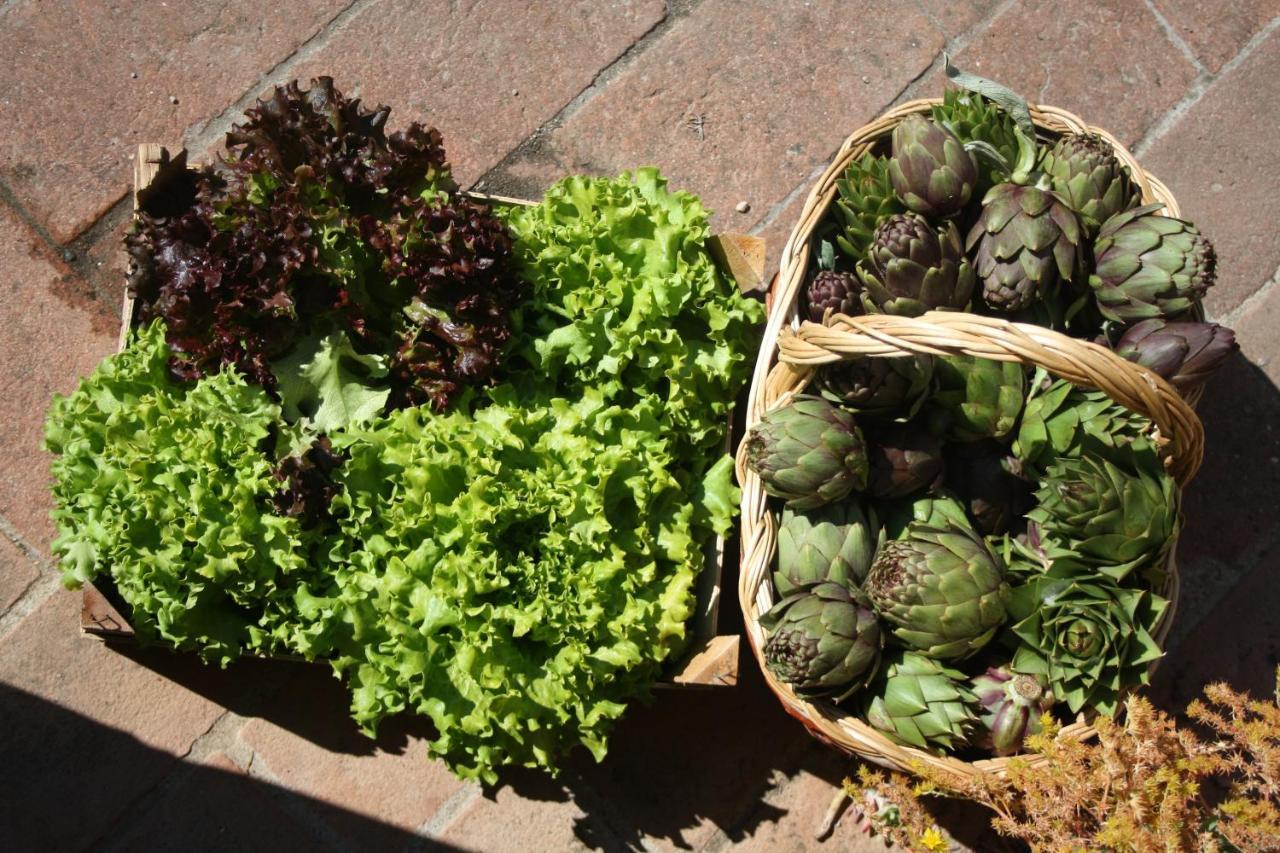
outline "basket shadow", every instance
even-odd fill
[[[1280,606],[1280,587],[1273,581],[1280,571],[1280,425],[1280,391],[1262,369],[1238,353],[1209,382],[1198,410],[1206,430],[1207,444],[1203,467],[1186,492],[1183,507],[1185,520],[1177,551],[1181,584],[1177,616],[1166,648],[1167,656],[1156,675],[1150,693],[1156,704],[1168,711],[1179,713],[1209,682],[1222,681],[1261,697],[1271,695],[1275,688],[1275,670],[1280,661],[1280,633],[1274,629],[1276,608]]]

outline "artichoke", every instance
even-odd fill
[[[973,270],[965,256],[959,233],[950,221],[937,230],[918,214],[897,214],[884,220],[876,230],[867,258],[856,268],[865,288],[862,298],[867,313],[886,313],[904,316],[917,316],[931,310],[963,310],[968,307],[974,286]]]
[[[951,522],[963,527],[971,524],[964,507],[954,495],[944,490],[910,500],[892,501],[880,507],[885,539],[901,539],[909,525],[914,521],[933,528],[944,527]]]
[[[1186,322],[1167,323],[1159,318],[1141,321],[1126,331],[1115,345],[1115,351],[1120,355],[1151,370],[1167,380],[1184,395],[1205,382],[1238,347],[1231,329],[1212,323]]]
[[[1212,244],[1191,223],[1175,218],[1155,215],[1162,205],[1153,204],[1116,214],[1104,223],[1094,244],[1095,272],[1089,279],[1098,308],[1106,318],[1124,323],[1153,318],[1172,319],[1186,312],[1198,302],[1215,280],[1216,257]]]
[[[929,355],[897,358],[851,358],[823,366],[815,374],[814,385],[824,398],[864,415],[905,419],[914,415],[927,398],[931,388],[933,361]]]
[[[948,89],[944,94],[943,103],[933,107],[931,111],[934,120],[952,132],[962,143],[979,142],[988,144],[1008,163],[1014,163],[1018,158],[1019,150],[1014,119],[996,104],[977,94],[960,89]],[[991,186],[1009,180],[1009,171],[992,166],[979,159],[978,163],[980,175],[973,196],[980,199]]]
[[[984,196],[981,214],[968,235],[967,250],[976,251],[974,266],[983,286],[982,295],[986,305],[997,312],[1014,313],[1028,308],[1038,299],[1054,299],[1061,285],[1071,282],[1079,268],[1082,235],[1076,215],[1061,197],[1045,188],[1004,183],[994,187]]]
[[[1004,579],[1005,570],[1002,562],[968,526],[950,521],[936,528],[916,522],[908,525],[902,539],[887,541],[878,550],[863,588],[882,617],[895,626],[893,633],[901,643],[930,657],[941,659],[966,658],[987,643],[1005,618],[1009,588]]]
[[[895,192],[907,208],[916,213],[933,217],[946,217],[961,211],[970,199],[978,179],[977,162],[950,130],[919,115],[909,115],[900,122],[892,133],[892,156],[887,167]]]
[[[1116,403],[1103,392],[1078,388],[1065,380],[1055,380],[1040,368],[1033,380],[1013,447],[1014,454],[1021,460],[1026,473],[1039,477],[1053,460],[1060,457],[1078,457],[1087,438],[1094,450],[1109,458],[1121,459],[1132,445],[1148,446],[1152,426],[1149,420]]]
[[[1161,560],[1172,543],[1178,527],[1175,481],[1164,470],[1153,448],[1147,447],[1129,453],[1132,464],[1124,467],[1087,451],[1078,458],[1061,458],[1050,465],[1036,494],[1038,504],[1026,517],[1036,524],[1039,537],[1074,552],[1082,563],[1119,582],[1137,569],[1150,567],[1159,572]]]
[[[1113,147],[1095,133],[1063,135],[1045,154],[1041,163],[1041,170],[1050,176],[1052,189],[1068,203],[1092,232],[1113,215],[1136,207],[1141,201],[1140,189],[1130,180],[1128,172],[1115,155]]]
[[[880,430],[868,442],[869,447],[870,473],[867,491],[874,497],[891,499],[903,497],[933,486],[940,479],[943,469],[942,446],[928,431],[919,426],[908,424],[890,427]]]
[[[905,208],[896,196],[889,176],[887,158],[866,153],[860,160],[854,161],[847,167],[843,177],[836,182],[838,194],[835,204],[843,225],[843,231],[835,238],[840,250],[856,261],[864,258],[871,243],[874,232],[882,220],[890,215],[905,212]]]
[[[789,405],[767,413],[749,430],[746,440],[746,463],[759,475],[768,494],[784,499],[790,507],[801,510],[814,508],[844,498],[852,491],[865,489],[869,472],[865,443],[852,415],[836,408],[820,397],[797,396]]]
[[[1021,642],[1011,664],[1017,671],[1046,677],[1057,699],[1066,703],[1073,714],[1088,706],[1112,717],[1124,689],[1149,682],[1148,665],[1162,655],[1153,633],[1168,604],[1164,599],[1144,589],[1121,588],[1105,577],[1058,577],[1050,570],[1013,589],[1009,605],[1012,635]]]
[[[1013,755],[1020,751],[1026,735],[1041,732],[1040,715],[1052,706],[1054,699],[1043,676],[1015,672],[1003,668],[988,668],[984,674],[975,677],[969,682],[979,710],[980,727],[973,740],[975,745],[991,750],[998,756]]]
[[[951,446],[946,459],[946,485],[958,495],[967,508],[978,531],[984,534],[1000,534],[1018,526],[1024,513],[1032,506],[1032,484],[1022,476],[1021,462],[1015,457],[1011,457],[1005,444],[994,441]],[[872,455],[872,481],[875,476],[875,451]]]
[[[797,692],[810,697],[830,696],[838,703],[866,684],[874,675],[878,667],[883,641],[880,624],[862,592],[834,582],[823,582],[805,588],[778,601],[760,621],[767,633],[763,654],[766,666],[780,680],[793,686]]]
[[[886,663],[880,678],[869,687],[864,712],[867,723],[899,743],[923,749],[953,749],[967,742],[977,722],[974,711],[975,697],[965,682],[965,675],[917,653],[902,652]]]
[[[807,315],[810,320],[817,323],[822,323],[828,310],[836,314],[855,315],[863,313],[858,279],[853,273],[830,270],[819,270],[811,278],[805,290]]]
[[[955,441],[976,441],[987,438],[1003,438],[1013,431],[1024,403],[1025,373],[1021,364],[968,357],[934,359],[935,391],[929,402],[929,417],[931,428],[937,433]]]
[[[780,596],[790,596],[802,587],[824,581],[829,581],[851,587],[860,586],[868,571],[876,549],[879,527],[874,512],[864,511],[859,502],[850,500],[805,513],[784,509],[778,535],[778,567],[774,574],[774,582]]]

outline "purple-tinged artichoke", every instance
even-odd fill
[[[899,123],[892,133],[892,156],[889,162],[889,173],[896,193],[909,210],[932,217],[947,217],[960,211],[969,202],[978,179],[977,162],[955,135],[944,127],[919,115],[910,115]]]
[[[862,592],[834,582],[823,582],[805,588],[780,600],[760,620],[768,635],[763,650],[765,665],[780,680],[791,685],[803,696],[830,696],[838,703],[866,684],[877,672],[884,639],[879,620]]]
[[[930,394],[933,360],[929,355],[900,358],[851,358],[823,366],[815,373],[814,386],[824,398],[866,416],[905,419],[914,415]]]
[[[1064,135],[1046,152],[1041,162],[1041,170],[1051,177],[1051,186],[1080,216],[1090,232],[1094,232],[1111,216],[1137,206],[1141,200],[1141,194],[1116,156],[1112,146],[1095,133]]]
[[[1198,303],[1216,279],[1216,255],[1212,245],[1193,224],[1179,219],[1156,215],[1162,204],[1152,204],[1117,214],[1104,223],[1094,244],[1095,272],[1089,279],[1099,311],[1108,319],[1124,323],[1153,318],[1170,319],[1180,316]]]
[[[1231,329],[1212,323],[1188,322],[1168,322],[1158,319],[1149,319],[1138,323],[1123,334],[1115,346],[1115,351],[1125,358],[1151,370],[1167,380],[1184,395],[1203,384],[1239,346]]]
[[[858,278],[852,273],[833,270],[818,270],[810,280],[805,291],[805,301],[807,316],[812,322],[822,323],[827,312],[855,316],[863,313]]]
[[[943,470],[942,448],[938,440],[923,427],[907,424],[880,429],[869,442],[870,476],[867,490],[873,497],[889,499],[900,498],[932,487],[939,481]]]
[[[1020,524],[1022,516],[1032,505],[1033,484],[1023,477],[1021,461],[1010,455],[1007,445],[996,441],[983,441],[970,444],[957,444],[949,447],[946,462],[946,485],[957,494],[974,520],[978,531],[984,534],[1001,534]]]
[[[768,494],[784,499],[791,508],[800,510],[811,509],[842,499],[851,492],[864,490],[868,477],[868,460],[863,437],[851,414],[836,408],[823,398],[800,395],[786,406],[767,413],[751,428],[745,440],[747,464],[759,475]]]
[[[982,297],[988,308],[1005,313],[1017,313],[1029,307],[1039,299],[1053,297],[1061,286],[1070,283],[1078,271],[1082,247],[1082,233],[1078,219],[1066,201],[1054,192],[1037,187],[1005,183],[994,187],[984,196],[982,213],[967,237],[967,250],[976,251],[974,265],[983,286]]]
[[[963,310],[968,307],[975,282],[972,268],[965,256],[959,233],[953,223],[948,222],[936,229],[919,214],[909,213],[895,215],[883,220],[876,231],[866,260],[858,265],[858,273],[865,288],[862,298],[867,313],[885,313],[906,316],[917,316],[931,310]]]
[[[980,725],[974,738],[975,745],[990,749],[998,756],[1009,756],[1020,752],[1026,735],[1039,733],[1042,729],[1040,716],[1052,706],[1054,699],[1044,676],[1012,672],[1007,667],[991,668],[971,680],[971,689],[977,701]]]

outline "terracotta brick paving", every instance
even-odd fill
[[[460,176],[490,189],[533,194],[570,169],[605,173],[653,162],[716,209],[718,225],[763,233],[776,259],[812,178],[853,128],[895,102],[937,92],[942,53],[1117,132],[1172,189],[1221,251],[1221,276],[1209,308],[1238,328],[1244,349],[1200,405],[1210,437],[1205,469],[1186,499],[1181,617],[1153,695],[1173,707],[1214,677],[1262,690],[1279,655],[1273,623],[1280,516],[1280,236],[1275,224],[1280,171],[1264,151],[1280,126],[1280,4],[1273,0],[1210,4],[1179,0],[985,0],[806,4],[778,14],[776,4],[696,0],[530,4],[504,0],[432,6],[376,0],[181,4],[46,3],[20,0],[0,6],[0,55],[16,58],[0,91],[0,531],[0,752],[0,836],[11,849],[519,850],[632,849],[879,850],[846,815],[821,843],[813,834],[848,763],[811,743],[748,670],[734,691],[662,692],[623,721],[605,764],[577,755],[557,779],[518,773],[494,790],[460,782],[426,757],[421,724],[408,721],[367,741],[345,717],[343,691],[320,669],[246,662],[221,672],[163,653],[123,655],[77,635],[78,596],[59,590],[47,564],[47,459],[40,449],[41,424],[52,393],[68,391],[113,345],[123,266],[118,248],[134,144],[147,139],[209,151],[241,109],[272,82],[329,72],[343,88],[394,106],[392,125],[421,118],[440,126]],[[981,850],[981,816],[963,808],[943,819],[964,843]]]

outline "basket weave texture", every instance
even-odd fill
[[[783,252],[768,323],[757,362],[746,413],[748,429],[766,412],[783,405],[806,387],[816,366],[847,358],[907,356],[914,353],[948,356],[965,355],[1039,366],[1078,385],[1101,390],[1117,402],[1151,419],[1166,466],[1182,488],[1194,475],[1203,455],[1203,429],[1190,403],[1161,378],[1102,347],[1043,328],[960,312],[930,312],[918,318],[877,315],[829,318],[826,325],[801,321],[797,303],[809,265],[814,233],[837,194],[836,183],[849,164],[892,133],[893,128],[908,114],[927,113],[940,99],[907,102],[851,134],[812,190]],[[749,644],[769,685],[791,715],[801,721],[818,740],[883,766],[912,773],[921,763],[945,774],[969,778],[1005,774],[1010,758],[993,758],[970,762],[897,744],[850,713],[825,700],[805,700],[763,666],[764,631],[759,620],[775,601],[770,575],[777,544],[778,511],[770,506],[759,477],[748,468],[740,446],[736,471],[742,487],[742,568],[738,590]],[[1166,186],[1145,171],[1111,133],[1087,125],[1072,113],[1053,107],[1031,105],[1032,118],[1041,133],[1091,132],[1110,143],[1141,189],[1144,203],[1163,202],[1165,215],[1178,216],[1179,208]],[[1155,634],[1161,645],[1168,633],[1179,596],[1174,550],[1170,547],[1164,585],[1155,591],[1171,601]],[[1082,714],[1062,731],[1062,736],[1087,740],[1096,733]],[[1037,756],[1021,756],[1022,760],[1037,763]]]

